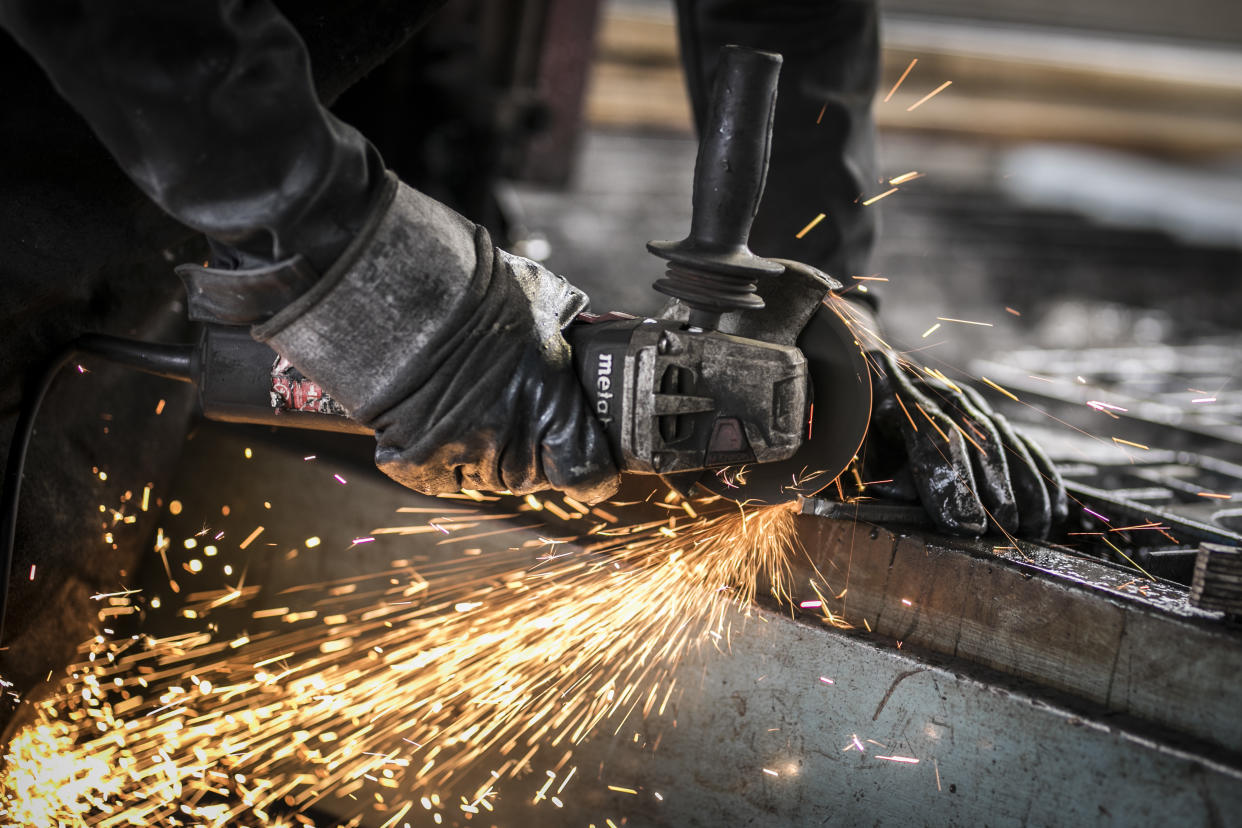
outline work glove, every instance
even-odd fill
[[[870,427],[860,453],[865,478],[868,490],[887,498],[921,502],[937,528],[950,534],[978,536],[988,532],[1043,540],[1068,515],[1068,501],[1062,478],[1040,447],[1018,432],[973,387],[934,376],[901,358],[877,337],[862,335],[871,367],[873,400]],[[854,310],[855,322],[874,330],[874,320],[865,310]]]
[[[596,503],[614,493],[620,480],[603,429],[588,408],[561,331],[587,305],[584,293],[537,264],[494,248],[486,231],[422,194],[394,180],[391,193],[333,267],[304,294],[251,331],[337,399],[352,418],[376,430],[378,468],[403,485],[429,495],[467,489],[524,493],[554,487],[585,503]]]

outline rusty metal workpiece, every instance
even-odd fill
[[[1242,629],[1217,614],[1192,607],[1185,587],[1165,581],[1152,581],[1119,566],[1036,544],[997,546],[1005,540],[957,540],[899,531],[864,522],[800,517],[800,538],[807,553],[794,581],[820,580],[829,610],[851,624],[919,648],[973,663],[1192,737],[1231,751],[1242,751],[1242,690],[1236,678],[1242,674]]]

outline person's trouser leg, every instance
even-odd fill
[[[751,234],[751,248],[761,255],[803,260],[848,283],[851,276],[865,275],[877,225],[876,212],[860,203],[877,190],[874,123],[870,111],[879,76],[877,8],[871,0],[677,0],[679,35],[696,125],[701,129],[706,118],[718,50],[722,45],[735,44],[782,53],[784,58],[779,87],[772,155],[764,198]],[[821,212],[827,216],[800,240],[794,236]]]

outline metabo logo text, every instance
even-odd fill
[[[596,385],[596,411],[598,419],[606,425],[611,422],[611,401],[613,397],[612,388],[613,354],[609,353],[599,353],[598,358]]]

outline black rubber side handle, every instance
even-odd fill
[[[713,312],[762,307],[762,301],[754,292],[753,281],[761,275],[781,273],[784,266],[753,254],[748,247],[749,234],[762,197],[771,145],[781,55],[737,46],[726,46],[721,49],[707,124],[700,140],[694,176],[690,235],[678,242],[654,241],[648,244],[649,251],[674,263],[667,277],[656,283],[656,289],[679,298],[695,309]]]
[[[761,200],[767,175],[779,74],[782,62],[781,55],[726,45],[722,50],[707,129],[701,137],[694,178],[692,223],[689,239],[701,249],[727,251],[747,249],[750,230]]]

